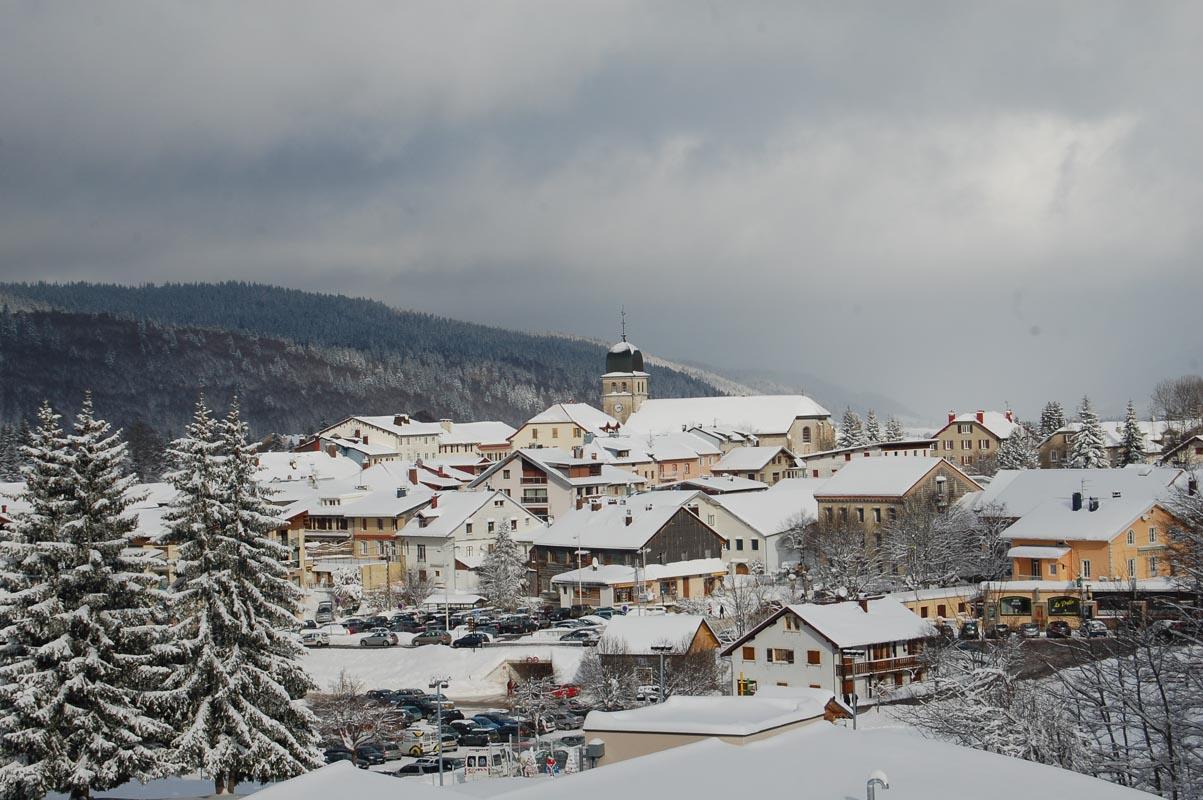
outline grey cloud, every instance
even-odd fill
[[[401,305],[500,324],[610,336],[617,304],[625,302],[642,347],[659,354],[728,366],[798,369],[859,390],[882,392],[936,418],[948,406],[1013,405],[1029,414],[1049,395],[1067,400],[1088,390],[1113,412],[1161,376],[1200,368],[1194,311],[1200,295],[1201,121],[1192,88],[1203,58],[1194,41],[1203,13],[1197,4],[1086,4],[456,3],[350,4],[101,4],[7,3],[0,28],[0,276],[133,281],[235,277],[368,295]]]

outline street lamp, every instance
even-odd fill
[[[652,645],[651,649],[659,655],[659,702],[663,703],[666,698],[665,675],[665,654],[673,652],[674,648],[670,645]]]
[[[578,533],[578,546],[575,552],[577,557],[578,565],[577,571],[578,577],[578,585],[577,600],[583,611],[584,604],[583,599],[583,583],[582,562],[582,556],[588,554],[589,550],[580,548],[579,539],[579,531]]]
[[[437,747],[439,770],[438,769],[440,787],[444,785],[444,764],[442,740],[442,714],[443,698],[439,696],[436,700],[436,727]],[[435,689],[437,695],[442,695],[442,690],[449,687],[449,676],[440,678],[433,676],[428,688]]]

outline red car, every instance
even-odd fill
[[[568,699],[576,697],[580,694],[580,687],[573,684],[564,684],[554,688],[550,693],[552,697],[559,699]]]

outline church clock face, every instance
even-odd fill
[[[614,407],[616,412],[621,414],[624,408],[624,407],[622,403],[616,403]]]

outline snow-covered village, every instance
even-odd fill
[[[0,0],[0,800],[450,800],[785,795],[810,800],[1203,799],[1203,237],[1203,115],[1196,102],[1203,5],[1099,3],[546,2],[542,0],[224,3]]]

